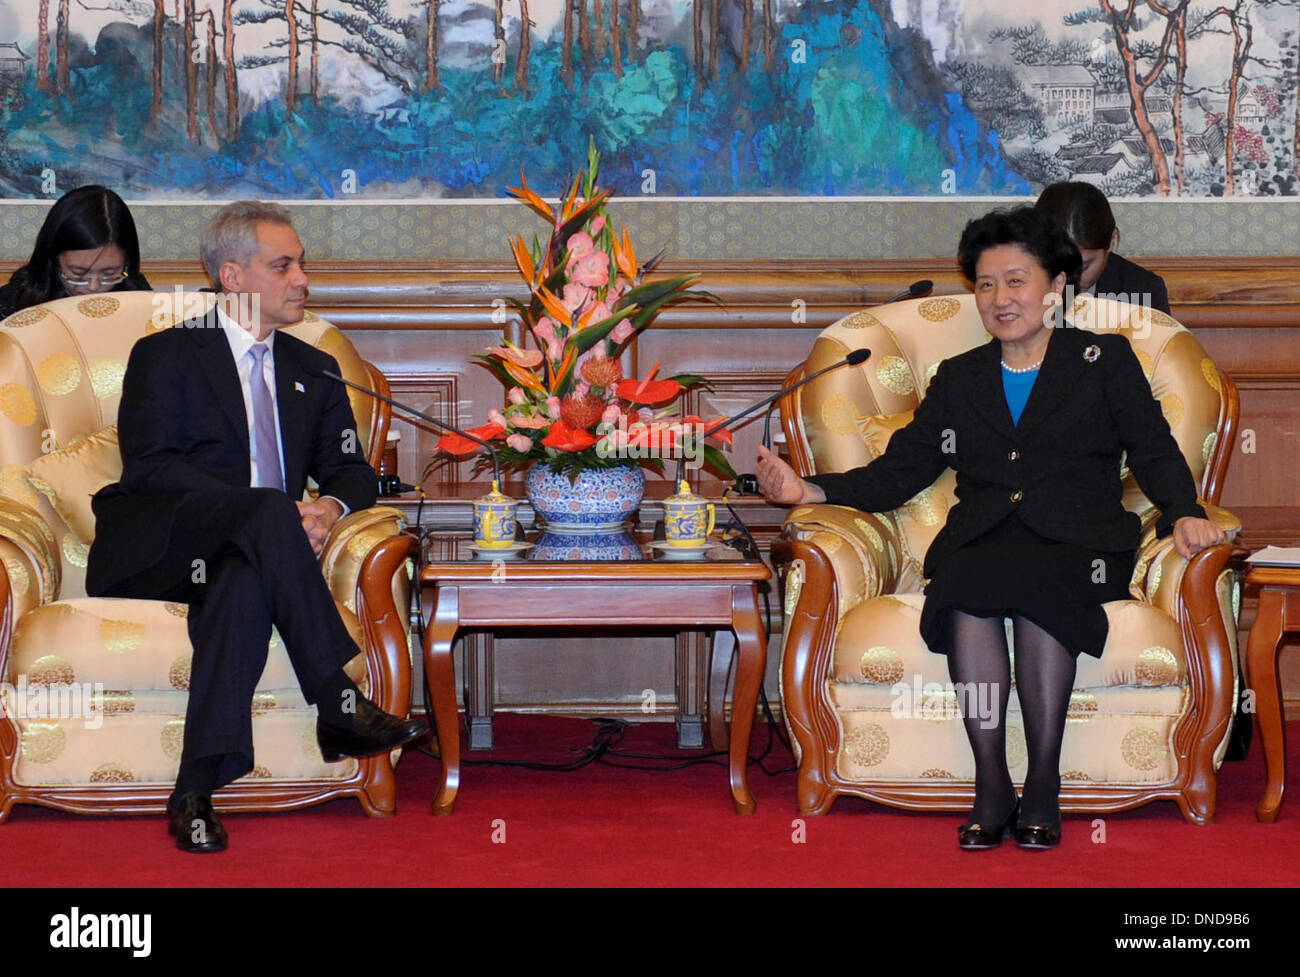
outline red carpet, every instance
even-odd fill
[[[1277,824],[1257,824],[1252,810],[1263,784],[1263,760],[1257,741],[1247,761],[1225,763],[1220,774],[1218,822],[1202,829],[1184,822],[1172,801],[1106,817],[1106,844],[1091,843],[1091,817],[1067,817],[1062,847],[1051,853],[1026,853],[1008,843],[995,853],[961,853],[954,838],[960,815],[907,813],[852,799],[840,799],[827,817],[806,819],[806,844],[792,843],[794,773],[771,777],[750,768],[758,814],[743,819],[732,812],[725,767],[704,765],[672,772],[620,770],[597,764],[569,773],[466,766],[455,815],[437,819],[428,812],[439,766],[434,758],[409,753],[399,766],[399,814],[391,819],[367,819],[355,801],[338,801],[296,813],[227,816],[231,849],[221,856],[185,856],[172,848],[161,817],[86,817],[20,805],[0,829],[0,883],[7,887],[54,886],[637,886],[796,886],[1267,887],[1300,885],[1300,798],[1292,797]],[[596,727],[588,721],[506,715],[498,716],[496,758],[565,763],[590,742]],[[620,749],[677,756],[672,724],[651,724],[630,728]],[[768,758],[769,770],[789,765],[789,754],[778,746]],[[1295,784],[1300,772],[1293,750],[1289,774]],[[1292,722],[1289,741],[1300,742],[1300,723]],[[766,741],[765,727],[754,734],[755,750]]]

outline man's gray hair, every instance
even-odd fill
[[[287,208],[275,203],[251,200],[244,200],[231,203],[222,208],[204,232],[201,244],[201,260],[213,286],[220,289],[219,270],[229,260],[246,267],[257,251],[257,224],[265,222],[292,226],[292,217]]]

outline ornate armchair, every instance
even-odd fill
[[[965,810],[973,801],[974,765],[943,656],[930,652],[919,637],[923,558],[955,500],[952,470],[893,513],[869,513],[827,504],[793,509],[772,554],[784,583],[782,701],[799,765],[798,806],[801,813],[823,814],[842,793],[904,808]],[[1215,815],[1216,772],[1225,750],[1235,703],[1238,592],[1226,567],[1230,547],[1216,546],[1185,562],[1167,538],[1155,539],[1156,511],[1124,468],[1124,505],[1141,516],[1144,531],[1128,599],[1106,604],[1110,634],[1102,658],[1080,657],[1062,752],[1062,809],[1067,812],[1122,810],[1160,799],[1173,799],[1190,822],[1205,824]],[[826,329],[790,380],[842,359],[852,348],[869,347],[874,354],[863,366],[833,371],[784,398],[780,406],[794,467],[802,474],[849,470],[880,455],[893,432],[908,421],[941,360],[988,340],[971,295],[902,302],[849,315]],[[1070,314],[1080,328],[1117,330],[1130,340],[1216,522],[1233,536],[1241,524],[1217,505],[1235,434],[1239,405],[1234,383],[1219,371],[1190,332],[1163,313],[1084,296]],[[1007,719],[1008,764],[1018,783],[1026,770],[1026,743],[1013,684]]]
[[[137,338],[208,310],[215,298],[208,293],[125,292],[63,299],[18,312],[0,324],[0,674],[5,697],[0,723],[0,822],[16,803],[33,803],[81,813],[161,813],[178,770],[191,656],[184,603],[85,597],[84,576],[94,525],[89,496],[121,474],[115,422],[127,356]],[[354,679],[384,710],[405,715],[410,704],[411,672],[408,611],[415,548],[397,509],[377,507],[351,514],[336,525],[319,560],[341,615],[363,652],[346,667]],[[289,809],[343,796],[356,796],[372,817],[395,812],[394,755],[325,764],[315,741],[315,708],[304,701],[278,633],[272,635],[268,661],[254,698],[255,771],[219,792],[213,800],[220,811]],[[387,383],[337,329],[311,313],[289,332],[335,356],[345,377],[387,392]],[[387,405],[352,394],[359,437],[372,465],[382,451],[390,417]]]

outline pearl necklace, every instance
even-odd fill
[[[1043,360],[1041,359],[1035,363],[1023,368],[1015,368],[1008,365],[1005,360],[1000,361],[1002,368],[1007,371],[1014,374],[1024,374],[1036,371],[1041,367]]]

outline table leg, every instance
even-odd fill
[[[1255,719],[1265,756],[1267,772],[1266,788],[1256,807],[1256,819],[1261,822],[1274,822],[1278,816],[1285,788],[1285,731],[1282,715],[1278,675],[1277,650],[1284,631],[1285,596],[1282,591],[1265,586],[1261,589],[1256,617],[1249,635],[1246,660],[1247,682],[1255,694]]]
[[[702,679],[702,661],[705,657],[707,637],[702,631],[677,632],[675,643],[676,647],[675,691],[677,704],[676,726],[679,749],[700,749],[704,747],[703,713],[702,701],[705,689]]]
[[[493,746],[494,680],[494,636],[490,633],[466,633],[461,639],[465,657],[464,661],[466,674],[466,722],[468,738],[467,750],[490,750]]]
[[[437,589],[433,611],[426,634],[425,655],[425,670],[429,685],[442,765],[441,785],[432,807],[434,815],[450,815],[453,810],[459,784],[460,745],[459,738],[459,722],[452,651],[459,623],[457,587],[439,585]]]
[[[736,636],[737,664],[733,700],[729,763],[731,788],[736,811],[740,814],[753,814],[757,806],[749,789],[747,773],[748,752],[759,688],[765,671],[766,649],[766,635],[759,610],[756,589],[751,585],[733,587],[732,628]]]

